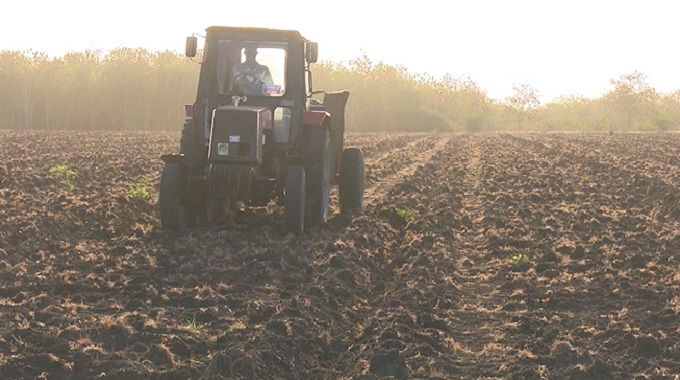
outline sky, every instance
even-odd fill
[[[212,25],[261,27],[299,30],[306,38],[319,42],[319,60],[346,62],[366,54],[371,61],[406,67],[412,74],[426,74],[438,78],[448,74],[455,78],[470,78],[486,91],[490,98],[502,100],[514,93],[513,85],[528,84],[538,91],[541,101],[546,103],[560,96],[579,95],[595,99],[612,89],[611,80],[636,71],[646,74],[648,83],[662,94],[680,90],[680,53],[677,48],[680,37],[680,3],[672,0],[617,1],[601,0],[437,0],[401,1],[337,0],[333,1],[265,0],[234,1],[192,0],[177,2],[149,0],[120,0],[103,2],[92,0],[32,0],[4,4],[0,26],[0,50],[37,51],[56,57],[89,49],[109,50],[118,47],[141,47],[153,51],[170,50],[183,53],[185,38]]]

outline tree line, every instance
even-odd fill
[[[471,132],[494,131],[605,131],[611,128],[618,131],[668,131],[680,128],[680,90],[662,95],[649,85],[643,73],[635,72],[611,79],[611,87],[602,97],[594,99],[576,95],[564,97],[542,104],[538,91],[529,84],[515,84],[512,95],[502,100],[491,99],[471,78],[457,78],[450,75],[439,78],[411,72],[404,67],[372,62],[366,54],[348,62],[321,62],[313,65],[314,89],[333,90],[349,90],[351,94],[346,113],[347,128],[351,131],[464,131]],[[152,52],[142,49],[121,48],[105,53],[95,51],[73,52],[57,58],[50,58],[44,54],[9,51],[0,52],[0,129],[138,130],[143,131],[162,130],[175,131],[180,129],[184,118],[183,105],[192,103],[195,99],[199,68],[198,64],[170,51]]]
[[[0,52],[0,129],[62,129],[85,130],[175,130],[181,128],[183,117],[183,104],[192,103],[195,98],[198,73],[198,65],[171,52],[150,52],[144,49],[119,48],[104,55],[98,51],[90,51],[70,53],[62,57],[50,59],[43,53],[24,54],[14,51]]]

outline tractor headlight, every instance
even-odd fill
[[[218,155],[223,156],[228,156],[229,154],[229,144],[227,143],[218,143],[217,150]]]

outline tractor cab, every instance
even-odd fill
[[[207,29],[207,34],[202,63],[197,100],[194,106],[195,121],[201,121],[204,138],[209,139],[212,113],[216,108],[247,106],[268,107],[272,112],[272,137],[275,144],[286,144],[293,139],[290,134],[299,135],[299,129],[290,126],[299,125],[312,90],[309,72],[310,64],[316,61],[318,50],[317,44],[303,38],[298,32],[253,28],[236,28],[212,27]],[[188,57],[196,57],[196,37],[188,37],[186,53]]]

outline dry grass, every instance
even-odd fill
[[[531,350],[527,347],[525,346],[522,350],[518,351],[517,356],[522,359],[535,359],[537,356],[531,352]]]
[[[479,356],[486,357],[504,357],[508,355],[512,350],[512,348],[506,345],[501,344],[493,342],[485,344],[481,351],[479,352]]]
[[[474,352],[468,348],[464,346],[459,342],[455,340],[451,337],[448,337],[444,339],[444,341],[448,348],[455,352],[467,354],[471,354]]]

